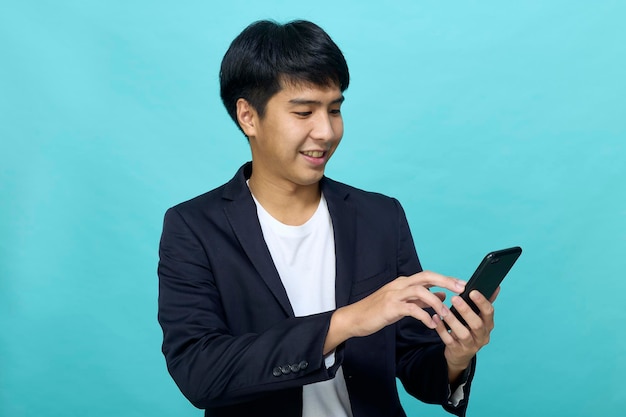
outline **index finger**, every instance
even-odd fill
[[[444,288],[457,293],[462,292],[465,288],[466,282],[459,279],[447,276],[431,271],[423,271],[407,277],[408,285],[421,285],[427,288],[436,287]]]

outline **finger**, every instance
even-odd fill
[[[453,301],[453,303],[465,321],[466,323],[466,327],[470,329],[475,338],[482,339],[489,330],[489,320],[485,320],[482,314],[477,314],[466,301],[459,297]],[[482,296],[478,291],[472,291],[477,293]]]
[[[435,329],[439,335],[441,339],[445,345],[453,345],[456,341],[452,334],[447,330],[444,323],[438,315],[436,315],[431,318],[436,325]]]
[[[481,318],[485,325],[488,330],[493,329],[493,325],[494,309],[492,304],[478,291],[475,290],[470,293],[470,298],[479,309]]]
[[[482,326],[482,322],[480,318],[462,298],[458,296],[454,296],[452,299],[452,303],[456,311],[463,319],[467,324],[467,325],[462,322],[456,317],[454,313],[444,317],[444,319],[448,324],[457,339],[465,341],[470,340],[472,333],[471,329]]]
[[[469,295],[470,298],[479,309],[480,310],[480,314],[484,316],[493,314],[494,310],[493,306],[491,302],[485,298],[483,294],[476,290],[473,290]]]
[[[498,296],[500,292],[501,287],[499,285],[493,294],[490,298],[489,300],[492,304],[495,301]]]
[[[434,292],[436,293],[432,293],[436,296],[443,302],[446,298],[446,294],[443,292]]]
[[[406,285],[420,285],[426,287],[426,288],[437,287],[445,288],[451,291],[459,293],[463,291],[466,285],[465,281],[450,277],[431,271],[423,271],[408,277],[405,282]]]
[[[429,313],[424,310],[418,306],[412,303],[407,303],[406,306],[405,316],[409,316],[414,318],[422,322],[428,327],[432,329],[436,329],[436,324],[433,320]]]
[[[447,316],[441,317],[447,327],[447,329],[453,338],[457,341],[457,337],[464,338],[469,336],[470,332],[463,322],[462,322],[456,317],[454,313],[450,312]]]
[[[410,302],[422,308],[430,307],[440,314],[445,315],[449,311],[442,301],[441,297],[430,291],[422,286],[410,286],[400,292],[400,301]]]

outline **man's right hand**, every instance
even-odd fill
[[[430,328],[435,329],[436,325],[429,313],[423,309],[430,307],[441,317],[446,317],[451,312],[443,303],[446,294],[442,292],[430,292],[430,287],[438,287],[447,289],[456,293],[463,292],[466,282],[429,271],[424,271],[407,277],[399,277],[385,285],[369,296],[355,303],[337,309],[332,316],[324,347],[324,354],[329,353],[349,338],[367,336],[376,332],[389,325],[409,316],[421,321]]]

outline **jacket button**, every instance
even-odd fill
[[[285,365],[280,367],[280,370],[283,375],[287,375],[287,374],[291,373],[291,369],[290,369],[289,365]]]
[[[308,366],[308,362],[306,361],[301,361],[298,366],[299,366],[300,370],[303,370],[307,368]]]
[[[281,376],[282,374],[281,369],[279,367],[275,367],[272,372],[275,377]]]
[[[300,371],[300,365],[298,364],[291,364],[290,367],[291,372],[297,373],[296,372]]]

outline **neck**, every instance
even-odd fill
[[[317,209],[321,196],[319,182],[309,185],[304,186],[293,184],[282,184],[276,183],[259,175],[255,175],[253,171],[248,184],[251,191],[254,196],[268,213],[277,220],[288,225],[299,225],[303,224],[310,219]]]

